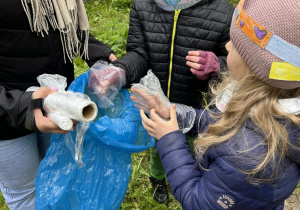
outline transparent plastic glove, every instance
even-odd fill
[[[119,92],[119,91],[126,83],[125,71],[122,69],[111,64],[106,63],[102,61],[99,61],[91,67],[90,72],[88,86],[90,92],[92,93],[100,108],[108,108],[114,105],[112,101]]]
[[[176,114],[179,128],[181,129],[183,133],[186,133],[193,127],[195,119],[196,119],[196,112],[194,108],[192,107],[181,104],[176,104]]]
[[[137,109],[143,109],[149,116],[151,109],[155,108],[155,112],[162,118],[166,120],[170,120],[170,109],[172,105],[169,100],[164,94],[161,88],[160,83],[157,77],[153,74],[151,70],[149,70],[146,76],[142,78],[138,84],[133,84],[131,91],[131,95],[130,97],[134,104]],[[184,133],[188,132],[192,127],[196,116],[195,110],[191,107],[180,104],[176,104],[176,113],[179,127],[182,131]]]
[[[131,92],[131,100],[132,98],[134,104],[136,108],[142,109],[148,114],[150,114],[150,110],[156,107],[156,111],[158,115],[164,119],[169,119],[169,109],[171,106],[171,102],[170,104],[169,100],[164,94],[161,88],[160,82],[158,78],[153,74],[151,70],[149,70],[147,74],[147,75],[142,78],[141,79],[139,83],[135,84],[132,85]]]
[[[197,78],[201,80],[205,80],[217,74],[220,70],[220,65],[217,56],[212,52],[206,52],[202,51],[198,50],[200,51],[190,51],[188,52],[188,56],[186,56],[187,63],[186,64],[191,67],[191,71]]]
[[[135,107],[139,109],[144,109],[145,113],[150,114],[151,109],[155,108],[156,109],[156,113],[162,118],[168,120],[169,118],[169,108],[171,107],[171,103],[169,101],[162,92],[162,94],[161,94],[157,92],[149,90],[148,88],[140,84],[134,84],[131,89],[131,94],[130,98],[133,102]]]

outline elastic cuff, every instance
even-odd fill
[[[28,130],[35,131],[37,133],[41,133],[37,127],[35,121],[34,113],[34,109],[40,109],[42,110],[43,99],[39,98],[37,99],[32,99],[32,100],[28,108],[25,119],[25,128]]]
[[[163,139],[165,139],[163,138],[169,135],[171,135],[175,133],[179,133],[183,134],[182,130],[181,129],[177,129],[179,130],[176,130],[166,134],[159,139],[156,143],[157,143]]]
[[[37,134],[41,134],[40,130],[39,130],[36,125],[35,118],[33,124],[34,130]]]
[[[33,108],[34,109],[42,109],[43,107],[43,98],[38,98],[36,99],[32,99],[31,104],[31,105]]]
[[[30,104],[27,110],[26,116],[25,119],[25,128],[28,130],[34,131],[35,130],[34,126],[35,122],[34,114],[33,110],[34,110],[31,104]]]

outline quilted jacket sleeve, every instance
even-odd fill
[[[18,90],[14,90],[8,91],[2,86],[0,86],[0,119],[8,124],[13,127],[18,128],[25,128],[25,120],[27,111],[31,101],[32,92],[26,92]]]
[[[196,210],[219,209],[241,209],[246,210],[261,209],[282,209],[282,208],[282,204],[269,205],[270,208],[262,208],[264,202],[271,202],[273,195],[273,189],[267,185],[264,185],[260,187],[255,187],[248,183],[245,175],[240,173],[237,169],[220,157],[213,159],[207,158],[208,169],[204,170],[198,166],[198,162],[194,159],[186,142],[185,136],[180,131],[176,131],[166,135],[160,139],[156,145],[169,183],[174,197],[181,203],[183,210]],[[279,205],[281,207],[275,208],[274,207]]]
[[[160,156],[161,161],[166,173],[167,179],[171,187],[172,192],[175,198],[179,201],[183,208],[187,210],[228,209],[241,209],[245,210],[262,209],[283,209],[283,205],[281,201],[272,203],[274,196],[274,189],[270,186],[266,184],[255,187],[247,182],[247,176],[241,172],[218,153],[218,148],[212,149],[205,155],[201,161],[201,166],[199,166],[199,160],[195,160],[186,141],[185,136],[178,130],[164,136],[158,141],[156,146]],[[200,119],[198,127],[200,131],[205,129],[206,126],[200,124],[207,122],[204,116],[203,121]],[[239,157],[230,157],[232,159]],[[202,165],[205,169],[201,168]]]
[[[127,53],[121,58],[113,62],[114,65],[119,67],[125,70],[126,74],[126,88],[130,87],[129,85],[133,83],[137,83],[142,77],[146,75],[148,69],[149,61],[149,57],[147,52],[142,29],[138,18],[138,14],[136,9],[135,2],[134,2],[131,9],[130,14],[130,19],[128,35],[127,42]]]

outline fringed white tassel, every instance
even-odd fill
[[[66,53],[68,57],[70,60],[74,60],[75,57],[74,52],[78,52],[78,49],[79,41],[77,37],[77,34],[75,26],[74,26],[69,12],[65,1],[58,0],[57,2],[61,12],[64,22],[65,28],[64,35],[66,39],[63,44],[65,44]]]
[[[33,31],[32,17],[30,11],[30,9],[27,3],[27,0],[21,0],[21,2],[25,12],[28,19],[31,30]]]
[[[83,47],[82,48],[82,43],[80,43],[79,49],[82,49],[82,52],[79,56],[82,58],[89,59],[88,56],[88,45],[89,31],[81,31],[81,35],[80,36],[82,41],[82,37],[85,37],[85,39],[83,43]]]
[[[78,22],[77,6],[75,1],[73,0],[66,0],[67,7],[73,21],[74,26],[76,26],[76,30],[77,30]]]
[[[58,28],[58,24],[56,20],[55,13],[53,5],[51,1],[43,0],[41,1],[42,7],[46,8],[45,9],[46,15],[47,16],[51,26],[55,29]]]
[[[81,42],[80,45],[82,45],[83,43],[83,48],[82,52],[80,56],[82,58],[88,59],[88,48],[89,30],[89,24],[88,19],[84,5],[82,0],[76,0],[78,11],[79,21],[79,25],[81,33],[81,39],[82,41],[82,36],[85,35],[85,39],[82,44]],[[81,46],[78,48],[81,49]]]
[[[60,31],[60,35],[64,54],[64,59],[66,63],[66,55],[72,63],[75,58],[75,52],[82,58],[88,59],[88,47],[89,29],[89,25],[85,9],[82,0],[21,0],[24,10],[29,21],[30,26],[31,30],[39,34],[44,37],[44,33],[48,35],[49,29],[49,22],[54,30],[58,29]],[[82,37],[84,33],[85,40],[79,40],[78,37]],[[84,52],[80,53],[81,45],[83,45],[83,51]]]
[[[31,0],[32,10],[33,16],[32,14],[33,30],[36,32],[42,35],[43,38],[44,36],[44,31],[47,35],[48,34],[49,28],[48,23],[46,17],[45,11],[41,4],[39,0]]]

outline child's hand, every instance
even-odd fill
[[[150,113],[151,109],[155,109],[157,114],[161,117],[165,119],[169,119],[170,117],[170,108],[169,110],[170,105],[165,104],[162,100],[157,93],[154,96],[150,94],[147,94],[147,92],[143,92],[142,89],[139,89],[131,88],[131,92],[130,99],[134,102],[134,106],[139,109],[143,109],[146,113]]]
[[[217,56],[212,52],[206,52],[202,51],[198,50],[200,51],[189,51],[187,56],[186,57],[187,62],[185,63],[190,67],[191,67],[190,71],[199,79],[201,80],[205,80],[212,76],[217,74],[220,70],[220,64],[219,64]]]
[[[155,108],[155,101],[158,96],[155,94],[154,96],[141,89],[135,89],[133,86],[131,89],[130,99],[133,101],[135,107],[139,109],[143,109],[146,113],[150,113],[150,110],[154,108]]]
[[[147,117],[142,109],[140,110],[140,114],[142,119],[142,123],[144,127],[148,132],[148,134],[159,140],[160,138],[169,133],[179,129],[179,128],[176,115],[176,109],[175,105],[172,105],[170,111],[170,120],[166,121],[159,116],[155,113],[155,109],[151,109],[150,113],[151,119]]]
[[[120,90],[125,84],[125,71],[119,67],[113,66],[112,65],[105,68],[103,68],[99,70],[91,71],[89,77],[88,86],[90,90],[91,91],[99,96],[101,95],[106,96],[108,92],[107,92],[110,86],[112,86],[118,90]]]

